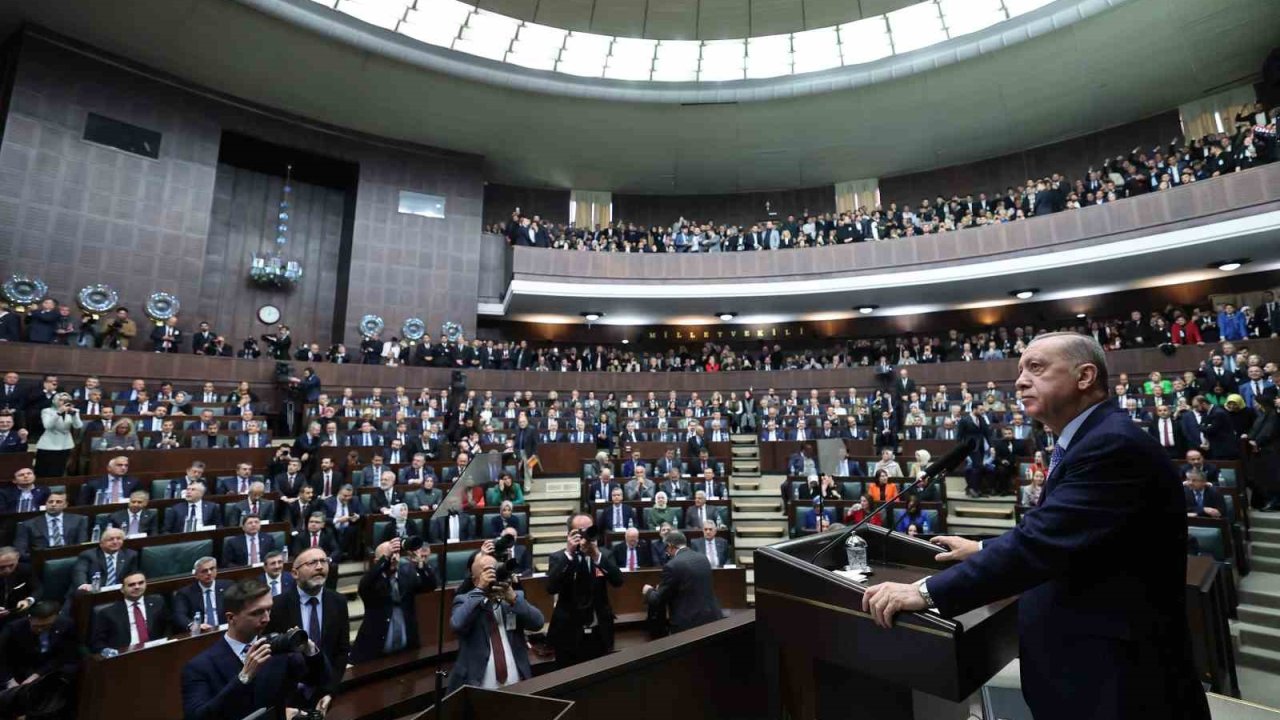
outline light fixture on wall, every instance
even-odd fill
[[[285,257],[284,250],[290,238],[290,223],[293,209],[291,201],[292,193],[291,179],[292,165],[286,167],[286,177],[278,207],[274,253],[254,253],[249,273],[251,281],[263,287],[287,288],[300,281],[303,275],[303,267],[298,261]]]

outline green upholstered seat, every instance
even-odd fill
[[[141,548],[140,567],[143,573],[151,580],[162,578],[189,575],[196,560],[202,557],[214,555],[214,542],[211,538]]]
[[[41,598],[62,601],[70,590],[72,579],[72,571],[76,563],[77,558],[73,556],[46,560],[42,566],[41,579],[42,588],[41,593]]]

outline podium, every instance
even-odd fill
[[[897,614],[893,628],[881,630],[861,608],[865,587],[887,581],[909,583],[939,572],[948,564],[933,560],[940,548],[927,542],[869,524],[856,531],[866,542],[871,573],[866,586],[831,572],[847,565],[843,543],[813,557],[841,531],[834,530],[754,550],[758,642],[774,717],[806,720],[851,717],[851,713],[880,720],[907,720],[914,717],[913,690],[954,702],[962,702],[1017,656],[1016,599],[1005,599],[947,620],[933,611]]]
[[[472,686],[464,686],[445,696],[439,709],[440,720],[478,720],[496,718],[519,718],[523,720],[571,720],[574,715],[572,709],[574,703],[569,701],[480,688]],[[414,717],[414,720],[435,720],[438,710],[433,706]]]

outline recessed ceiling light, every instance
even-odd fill
[[[1226,272],[1230,272],[1238,269],[1251,261],[1249,258],[1235,258],[1213,261],[1215,262],[1208,263],[1207,267]]]
[[[1016,298],[1024,300],[1032,297],[1039,292],[1039,288],[1027,288],[1011,291],[1008,293]]]
[[[579,313],[584,318],[589,322],[594,322],[600,319],[603,315],[603,313],[591,311]]]
[[[734,312],[723,312],[718,314],[719,319],[726,322],[730,321],[736,317],[738,313]]]
[[[856,309],[862,314],[871,314],[881,306],[872,304],[860,306]]]
[[[628,344],[629,344],[629,339],[624,338],[624,339],[621,340],[621,343],[625,345]]]
[[[1087,318],[1087,314],[1082,312],[1083,313],[1077,313],[1076,316],[1077,319],[1085,319]]]

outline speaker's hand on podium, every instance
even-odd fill
[[[874,622],[880,627],[888,629],[892,626],[894,616],[899,612],[916,612],[925,610],[928,606],[917,585],[887,582],[866,589],[863,598],[862,609],[871,615]]]
[[[955,536],[939,536],[931,539],[932,543],[941,547],[946,548],[947,552],[942,552],[935,556],[935,560],[942,562],[953,561],[963,561],[980,550],[981,546],[979,542]]]

